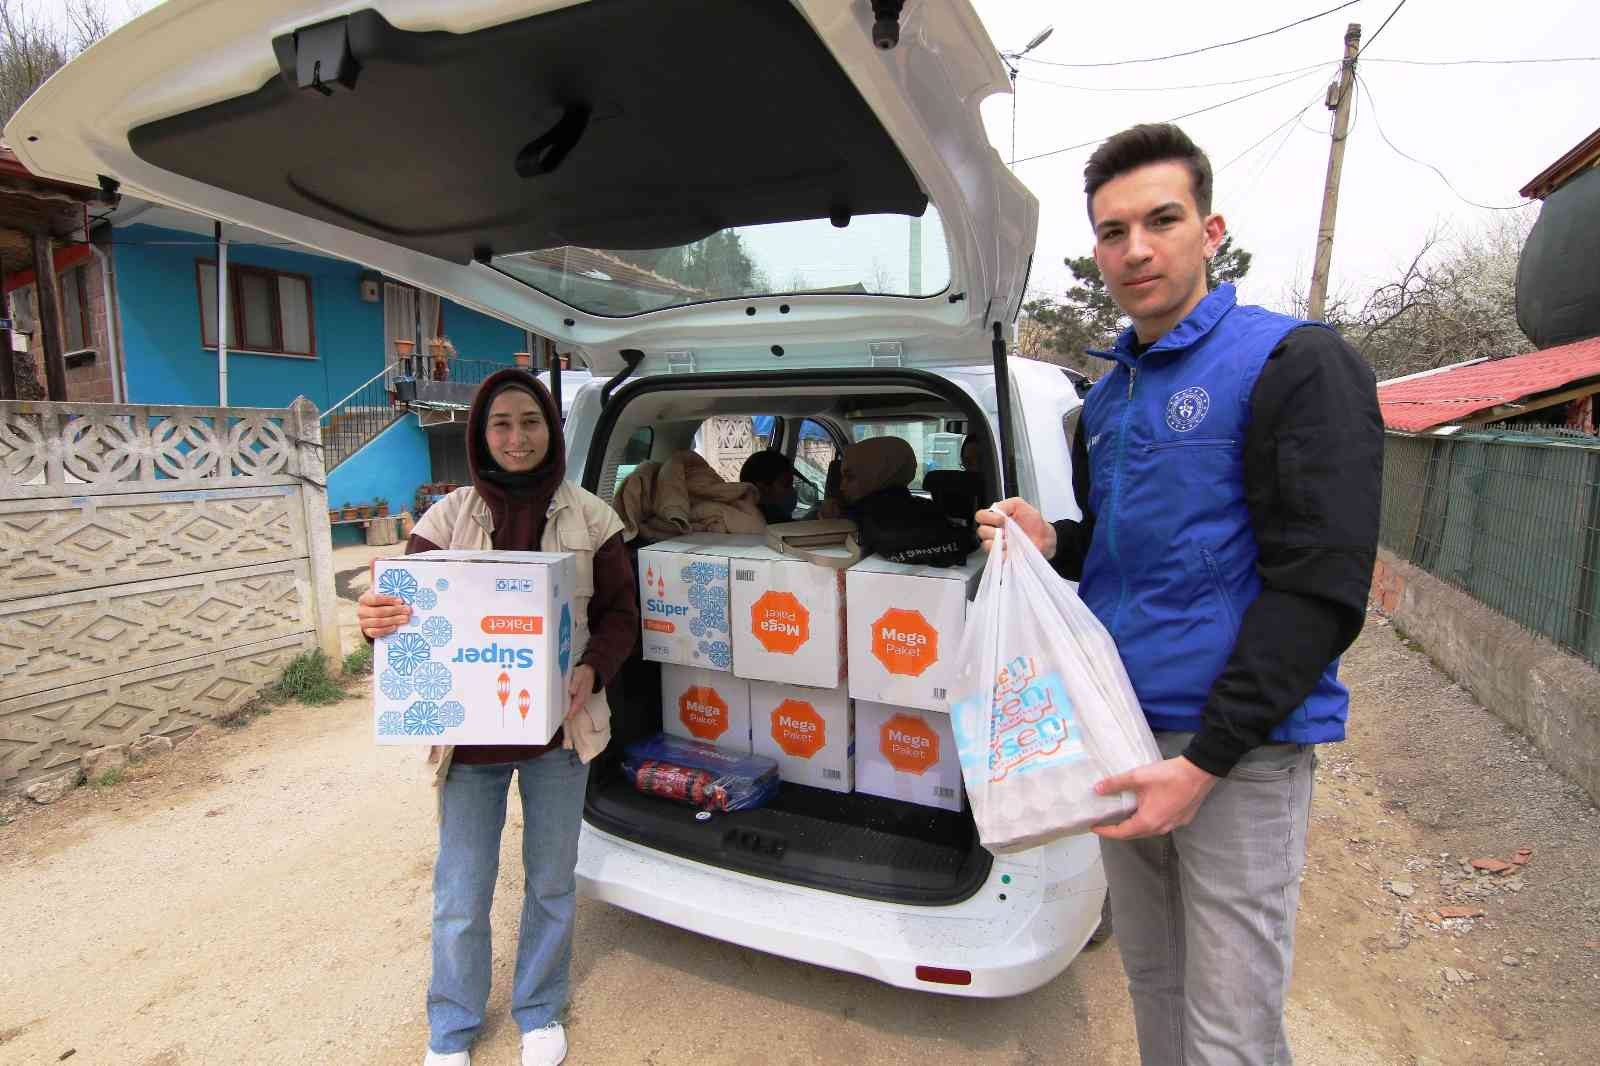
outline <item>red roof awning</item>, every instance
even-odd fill
[[[1379,386],[1378,395],[1386,428],[1414,433],[1467,418],[1479,412],[1554,390],[1590,378],[1600,377],[1600,338],[1592,338],[1570,344],[1493,361],[1477,363],[1414,379]]]

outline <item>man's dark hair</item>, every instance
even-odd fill
[[[753,454],[746,459],[741,468],[739,482],[761,485],[769,483],[792,471],[793,467],[788,458],[779,451],[772,449],[767,449]]]
[[[1101,187],[1114,178],[1148,164],[1171,161],[1185,164],[1190,172],[1194,200],[1202,218],[1211,213],[1213,182],[1211,164],[1205,153],[1176,125],[1163,123],[1138,125],[1114,135],[1102,143],[1089,159],[1084,172],[1089,214],[1093,220],[1092,198]]]

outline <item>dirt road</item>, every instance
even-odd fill
[[[374,748],[363,696],[329,708],[285,707],[237,732],[205,731],[171,757],[108,789],[83,788],[49,808],[0,805],[10,822],[0,829],[0,1063],[102,1063],[132,1066],[295,1063],[410,1064],[422,1060],[432,845],[430,798],[406,752]],[[1577,1063],[1591,1061],[1600,1036],[1600,960],[1600,926],[1600,819],[1589,804],[1384,625],[1372,625],[1345,663],[1355,702],[1352,741],[1323,751],[1289,1020],[1301,1064]],[[1007,1063],[1138,1061],[1115,945],[1085,955],[1049,987],[1009,1001],[973,1002],[908,992],[722,944],[587,901],[580,905],[570,1026],[573,1064]],[[495,916],[496,978],[490,1025],[473,1056],[483,1066],[516,1062],[516,1034],[505,1007],[519,864],[509,832]],[[1519,874],[1463,874],[1462,859],[1511,858],[1524,846],[1533,856]],[[1437,923],[1428,916],[1451,904],[1485,914]]]

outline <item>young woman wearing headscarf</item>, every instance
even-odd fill
[[[525,888],[511,998],[513,1016],[522,1032],[522,1066],[554,1066],[564,1059],[568,1042],[559,1018],[566,1005],[576,899],[575,866],[589,762],[610,740],[610,714],[604,690],[634,646],[639,624],[633,572],[621,539],[622,523],[606,503],[565,479],[566,463],[558,413],[546,388],[528,372],[511,368],[488,377],[474,397],[467,424],[468,460],[473,484],[455,491],[424,513],[407,546],[407,553],[439,549],[572,551],[578,564],[573,645],[576,655],[565,722],[548,745],[432,748],[428,759],[438,794],[439,850],[435,868],[431,976],[427,1000],[430,1039],[424,1066],[468,1066],[470,1046],[483,1025],[491,977],[490,915],[509,788],[514,770],[522,803]],[[370,638],[391,634],[410,617],[403,600],[367,592],[358,601],[362,632]]]
[[[842,456],[840,484],[844,515],[857,523],[863,553],[880,555],[891,561],[920,565],[943,566],[960,565],[978,545],[969,528],[952,523],[933,502],[912,493],[909,487],[919,473],[916,455],[910,444],[898,437],[877,437],[848,446]]]

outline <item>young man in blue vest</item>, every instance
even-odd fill
[[[1000,504],[1078,591],[1115,640],[1165,760],[1106,780],[1097,789],[1134,792],[1138,809],[1125,822],[1095,829],[1101,837],[1116,932],[1132,995],[1143,1062],[1154,1066],[1290,1062],[1283,1021],[1317,744],[1343,739],[1349,696],[1336,677],[1337,660],[1361,629],[1376,552],[1383,438],[1373,372],[1330,328],[1238,303],[1231,284],[1208,291],[1207,264],[1225,235],[1224,219],[1211,211],[1212,177],[1208,158],[1174,125],[1144,125],[1111,137],[1090,158],[1085,174],[1096,259],[1109,292],[1133,323],[1104,355],[1112,365],[1086,398],[1073,448],[1074,487],[1084,520],[1050,524],[1020,498]],[[988,510],[977,515],[990,544],[1001,516]]]

